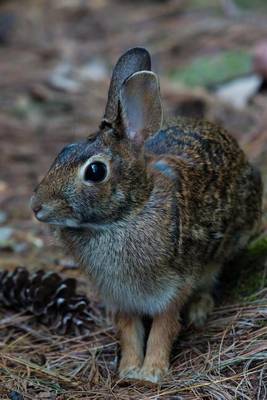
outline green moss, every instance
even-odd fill
[[[194,9],[192,10],[199,9],[211,9],[215,11],[217,11],[218,14],[222,14],[222,7],[220,1],[221,0],[191,0],[187,3],[187,7],[189,10]]]
[[[267,235],[262,235],[258,237],[251,242],[248,247],[248,251],[251,256],[255,255],[255,256],[263,254],[267,254]]]
[[[199,57],[193,60],[192,63],[180,69],[173,70],[169,76],[172,80],[191,87],[202,86],[210,86],[235,78],[235,77],[249,73],[251,69],[251,56],[245,52],[240,50],[238,51],[229,51],[218,53],[214,55]]]
[[[266,0],[232,0],[233,4],[242,11],[245,10],[255,11],[262,10],[266,10],[267,8],[267,4]],[[219,0],[190,0],[187,4],[187,8],[190,9],[196,9],[211,8],[217,10],[222,13],[223,11],[222,2]]]
[[[242,8],[252,10],[256,10],[267,9],[267,4],[266,0],[235,0],[235,4],[242,9]]]
[[[237,302],[245,300],[245,301],[253,299],[256,293],[267,286],[267,235],[265,234],[255,239],[251,242],[246,250],[227,265],[222,276],[222,280],[224,296],[226,300],[231,298],[231,301],[235,301]]]
[[[263,267],[262,269],[254,271],[250,271],[250,273],[245,276],[241,276],[238,286],[237,285],[236,297],[241,300],[245,298],[246,300],[254,298],[256,293],[260,290],[267,286],[267,282],[265,274],[266,271],[265,271]]]

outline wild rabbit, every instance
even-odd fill
[[[158,79],[151,70],[150,54],[143,48],[133,48],[126,52],[118,61],[113,72],[104,117],[97,132],[84,140],[67,146],[61,151],[33,195],[31,205],[37,219],[55,226],[59,232],[62,242],[84,268],[107,306],[115,312],[122,353],[119,369],[120,377],[158,382],[168,370],[171,347],[180,330],[180,313],[183,306],[187,303],[189,321],[197,326],[203,325],[213,306],[212,290],[223,264],[245,246],[260,225],[262,188],[260,175],[247,160],[235,139],[219,127],[206,122],[178,120],[163,124],[163,117]],[[143,321],[144,315],[153,319],[145,350]]]

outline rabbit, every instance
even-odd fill
[[[262,208],[262,184],[259,172],[250,164],[234,138],[223,129],[208,122],[182,119],[171,121],[163,120],[163,115],[158,77],[151,69],[151,60],[147,49],[137,47],[129,50],[120,57],[114,69],[110,85],[105,113],[98,130],[83,140],[66,146],[58,155],[48,172],[37,187],[31,200],[31,206],[37,220],[50,224],[57,232],[66,250],[72,254],[86,272],[108,309],[112,310],[120,341],[121,351],[119,374],[123,379],[136,379],[156,383],[161,381],[168,371],[172,346],[181,329],[181,313],[186,305],[189,323],[201,328],[214,307],[213,290],[224,263],[238,253],[259,230]],[[152,320],[147,340],[143,323],[144,316]]]

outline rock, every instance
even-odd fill
[[[12,250],[16,253],[21,253],[25,252],[28,248],[28,244],[24,242],[20,242],[22,243],[13,243]]]
[[[5,251],[16,253],[21,253],[25,252],[28,248],[29,247],[27,242],[22,240],[18,237],[18,232],[14,229],[10,227],[6,226],[2,227],[0,227],[0,250]]]
[[[100,60],[96,59],[95,59],[82,66],[78,71],[78,74],[81,80],[88,80],[99,81],[104,80],[107,78],[108,74],[108,70],[104,62]]]
[[[14,229],[10,227],[0,227],[0,242],[5,242],[9,240],[14,232]]]
[[[89,80],[94,81],[98,81],[105,80],[108,75],[108,70],[104,62],[98,59],[90,61],[79,67],[67,62],[63,62],[58,65],[51,74],[49,78],[48,83],[52,88],[62,91],[66,92],[75,93],[79,92],[82,88],[82,82]],[[39,86],[32,94],[39,99],[47,98],[52,95],[45,91]]]
[[[249,75],[251,76],[241,77],[220,86],[215,92],[218,98],[229,104],[230,104],[239,109],[243,109],[248,103],[251,97],[257,93],[261,85],[262,81],[261,77],[254,75]]]
[[[50,77],[48,83],[55,89],[73,93],[75,93],[79,92],[80,88],[80,84],[74,77],[75,72],[74,68],[71,64],[66,62],[62,62],[55,68]]]

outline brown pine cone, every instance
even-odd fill
[[[86,332],[89,328],[90,322],[92,322],[92,312],[88,298],[84,295],[80,295],[76,293],[76,280],[72,278],[63,278],[56,273],[39,270],[31,274],[25,267],[19,267],[12,271],[0,271],[0,304],[18,311],[27,311],[33,313],[39,321],[45,324],[53,330],[60,334],[70,333],[81,334]]]

